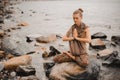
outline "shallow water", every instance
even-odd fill
[[[64,34],[73,23],[72,16],[73,11],[79,8],[83,8],[84,12],[83,22],[85,22],[89,27],[90,25],[91,33],[91,34],[95,33],[99,31],[106,33],[110,38],[111,35],[111,34],[113,35],[119,34],[120,30],[120,13],[120,8],[119,10],[120,5],[120,1],[118,0],[89,0],[91,1],[82,0],[78,1],[80,0],[73,1],[75,0],[71,0],[63,1],[65,0],[59,1],[53,1],[47,0],[49,1],[38,1],[22,2],[21,4],[14,6],[17,7],[24,12],[24,13],[21,18],[22,21],[25,21],[29,23],[30,24],[30,28],[24,29],[24,32],[31,33],[59,33]],[[31,13],[34,11],[36,13]],[[18,16],[17,14],[16,18]],[[111,29],[108,28],[111,27]],[[31,17],[29,16],[32,15]],[[21,16],[20,14],[19,16]],[[108,33],[112,33],[110,34]]]

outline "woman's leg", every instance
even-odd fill
[[[65,54],[74,60],[75,60],[75,55],[74,57],[71,53],[65,52],[62,53]]]
[[[54,57],[53,60],[54,61],[58,63],[66,62],[70,62],[74,60],[68,56],[67,55],[62,53],[63,54],[59,54]]]
[[[85,55],[76,56],[76,59],[75,59],[78,64],[82,67],[84,67],[88,66],[89,63],[88,56],[87,54],[83,54]]]

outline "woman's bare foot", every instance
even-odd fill
[[[75,57],[69,53],[67,52],[63,52],[63,54],[65,54],[74,60],[75,60]]]

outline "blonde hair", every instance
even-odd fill
[[[80,14],[80,16],[83,16],[83,11],[80,7],[79,9],[74,11],[73,14],[73,15],[76,14]]]

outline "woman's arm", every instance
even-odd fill
[[[73,37],[67,37],[66,35],[62,38],[64,42],[65,41],[70,41],[74,39]]]
[[[85,42],[90,43],[91,42],[91,38],[89,29],[87,28],[85,29],[86,33],[86,37],[84,38],[80,38],[79,39],[78,34],[76,29],[74,29],[74,36],[76,40]]]
[[[62,41],[69,41],[74,40],[74,37],[70,36],[71,33],[72,35],[72,26],[67,32],[65,36],[64,35],[62,39],[64,40]]]

